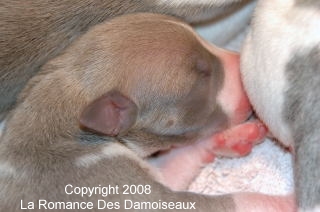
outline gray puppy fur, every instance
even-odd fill
[[[222,16],[246,4],[249,0],[238,1],[234,0],[217,2],[208,0],[198,3],[186,1],[178,2],[168,2],[161,0],[154,1],[142,0],[104,0],[100,1],[90,0],[83,0],[71,1],[67,0],[59,1],[55,1],[39,0],[22,2],[18,0],[2,0],[0,6],[0,68],[0,119],[12,107],[16,99],[17,94],[21,91],[25,84],[39,69],[44,63],[58,54],[74,40],[80,35],[87,31],[90,27],[103,21],[109,18],[128,13],[145,12],[152,12],[173,15],[182,18],[187,21],[194,22]]]
[[[295,160],[296,192],[299,202],[299,206],[303,209],[311,209],[319,207],[320,201],[320,181],[319,183],[320,173],[319,167],[320,161],[320,147],[319,136],[320,123],[317,108],[320,108],[320,77],[318,77],[320,73],[320,47],[314,47],[310,49],[309,48],[300,50],[294,53],[286,68],[286,78],[288,82],[288,87],[285,96],[285,106],[283,110],[284,117],[293,133],[293,138],[295,142],[294,148],[296,153]]]

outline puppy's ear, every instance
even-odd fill
[[[138,109],[134,102],[117,91],[111,91],[95,100],[86,107],[82,113],[80,117],[80,127],[86,130],[92,131],[98,133],[111,136],[115,136],[126,131],[135,123]]]

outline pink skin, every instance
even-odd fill
[[[268,131],[266,127],[260,122],[256,120],[257,121],[247,122],[236,126],[232,128],[217,134],[213,135],[214,146],[215,154],[217,155],[235,157],[247,155],[251,150],[253,146],[263,139]]]
[[[251,114],[252,110],[249,100],[246,94],[241,80],[239,67],[239,63],[240,59],[239,55],[234,53],[228,52],[220,51],[218,55],[222,62],[224,67],[225,72],[224,77],[225,75],[223,87],[218,95],[217,100],[220,104],[225,112],[229,115],[231,125],[235,125],[242,122]]]
[[[176,191],[186,190],[190,183],[199,172],[203,166],[213,161],[216,155],[229,156],[242,156],[248,154],[251,150],[252,146],[260,142],[267,134],[267,128],[260,122],[256,120],[255,121],[247,122],[229,129],[223,132],[218,133],[204,140],[202,140],[193,145],[189,145],[184,147],[175,148],[155,159],[151,159],[150,161],[162,174],[160,179],[163,184]],[[257,193],[235,193],[233,196],[235,203],[237,212],[284,212],[296,212],[295,199],[294,195],[280,196],[274,196]]]
[[[199,172],[203,166],[214,161],[215,155],[224,156],[243,156],[249,153],[254,145],[261,141],[265,137],[267,130],[265,126],[259,121],[253,121],[251,122],[247,122],[229,129],[223,132],[218,133],[206,139],[199,141],[195,144],[177,148],[174,148],[168,152],[164,153],[160,156],[149,161],[157,168],[158,168],[162,174],[162,183],[174,190],[184,190]]]
[[[239,63],[239,55],[216,48],[209,45],[204,41],[204,45],[221,60],[225,70],[223,87],[218,95],[217,100],[229,117],[231,128],[225,131],[217,133],[192,145],[176,148],[164,153],[160,156],[150,161],[156,167],[160,169],[163,177],[162,182],[166,185],[175,190],[185,189],[191,181],[199,172],[204,165],[213,161],[216,155],[227,156],[242,156],[248,154],[251,150],[253,146],[264,138],[267,132],[266,128],[261,122],[257,121],[250,122],[237,125],[245,121],[252,112],[250,103],[246,95],[240,78]]]
[[[252,112],[252,108],[242,83],[240,71],[240,57],[238,53],[227,51],[223,49],[214,46],[203,39],[198,39],[205,47],[209,51],[220,59],[224,68],[224,79],[223,86],[217,97],[217,101],[221,106],[225,112],[229,116],[231,126],[237,125],[247,119]]]
[[[192,145],[172,149],[164,153],[156,158],[150,159],[150,163],[161,172],[160,181],[165,185],[174,190],[186,190],[190,183],[198,174],[203,166],[212,162],[217,155],[222,156],[243,156],[249,153],[254,145],[258,143],[267,135],[268,131],[264,124],[257,120],[243,123],[252,112],[250,104],[245,92],[240,78],[239,63],[239,55],[216,48],[205,41],[201,40],[202,44],[210,51],[221,59],[225,70],[225,80],[223,84],[223,88],[218,95],[217,100],[227,114],[230,120],[230,128],[222,132],[217,133],[206,139],[201,140]],[[255,193],[238,193],[233,195],[237,212],[254,212],[258,211],[275,212],[280,212],[285,211],[292,212],[296,211],[293,196],[272,196]]]

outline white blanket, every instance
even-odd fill
[[[293,182],[291,154],[280,147],[275,143],[267,139],[264,142],[258,145],[253,149],[252,153],[245,157],[241,158],[218,158],[213,163],[206,166],[190,186],[188,190],[208,194],[221,194],[239,192],[259,192],[274,195],[285,195],[293,192]]]

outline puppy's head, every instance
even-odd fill
[[[168,147],[174,142],[193,140],[197,137],[220,130],[243,121],[250,115],[250,106],[241,84],[239,70],[239,60],[238,55],[221,50],[211,46],[199,38],[189,26],[176,19],[167,16],[152,14],[137,14],[116,18],[105,24],[99,25],[80,39],[79,51],[84,52],[83,56],[79,55],[77,60],[81,65],[83,71],[80,77],[89,96],[89,100],[82,113],[80,119],[81,126],[85,129],[109,136],[116,136],[121,140],[134,148],[147,146],[148,152]]]

